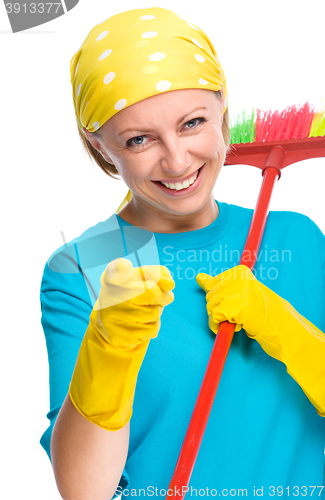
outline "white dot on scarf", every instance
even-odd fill
[[[163,53],[161,53],[157,52],[159,53],[154,53],[149,56],[149,60],[153,61],[157,61],[161,60],[165,58],[165,54]]]
[[[107,18],[98,23],[98,25],[102,24],[103,23],[109,19],[110,19],[111,16]]]
[[[201,78],[200,77],[199,82],[200,84],[205,85],[209,83],[209,82]]]
[[[196,53],[195,58],[197,61],[202,63],[205,62],[205,58],[201,55],[197,55]]]
[[[96,41],[99,41],[103,39],[109,32],[107,29],[106,31],[105,31],[98,35],[98,38],[97,36]]]
[[[191,39],[192,42],[196,45],[201,48],[203,48],[201,44],[196,40],[195,39]]]
[[[188,22],[186,22],[187,25],[192,28],[198,31],[198,28],[192,24]]]
[[[155,18],[155,16],[151,15],[143,15],[145,16],[141,16],[140,19],[141,20],[150,20]]]
[[[108,73],[106,76],[105,76],[103,81],[105,85],[106,84],[109,84],[115,77],[115,73],[113,72]]]
[[[76,67],[74,77],[76,76],[77,70],[78,70],[79,62],[78,63]]]
[[[171,83],[170,82],[166,80],[161,80],[163,81],[159,81],[156,85],[156,89],[159,91],[166,91],[171,87]]]
[[[151,41],[142,39],[138,41],[134,44],[136,48],[143,48],[151,44],[150,43],[150,42]]]
[[[149,32],[145,32],[142,34],[142,38],[152,38],[158,35],[158,32],[152,31],[147,31]]]
[[[77,94],[78,97],[80,93],[80,91],[82,84],[79,84]]]
[[[143,73],[148,74],[152,74],[158,71],[159,70],[158,66],[154,65],[148,65],[142,69]]]
[[[93,123],[93,126],[95,130],[98,130],[99,126],[99,122],[97,121]]]
[[[120,99],[120,100],[116,102],[115,107],[114,105],[115,110],[120,110],[124,108],[125,107],[127,103],[126,99]]]
[[[101,57],[100,55],[99,60],[103,60],[104,59],[109,55],[110,55],[112,51],[113,50],[109,49],[107,50],[101,54]]]

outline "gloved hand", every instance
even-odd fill
[[[126,259],[117,259],[109,263],[101,278],[101,288],[98,299],[91,313],[89,325],[81,345],[70,385],[69,392],[72,403],[85,418],[107,430],[113,431],[122,428],[131,418],[137,376],[151,338],[156,338],[160,327],[160,317],[164,307],[173,301],[174,282],[168,269],[163,266],[144,266],[140,268],[133,268],[131,262]]]
[[[215,277],[202,273],[198,274],[196,278],[198,284],[206,292],[207,310],[209,317],[209,328],[217,334],[220,322],[227,321],[237,324],[235,332],[243,328],[249,337],[256,339],[267,354],[277,359],[286,365],[288,373],[297,381],[320,415],[325,416],[325,335],[316,327],[293,308],[290,303],[258,281],[248,267],[239,265]]]

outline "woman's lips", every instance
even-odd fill
[[[153,182],[164,192],[172,196],[181,196],[183,195],[192,193],[199,185],[202,177],[205,164],[201,167],[200,167],[198,175],[194,183],[187,188],[183,188],[180,190],[172,189],[168,188],[162,184],[161,183],[160,181],[151,181]],[[192,174],[189,178],[193,176],[196,174]],[[171,180],[169,180],[169,183],[172,183]]]

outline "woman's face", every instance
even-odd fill
[[[153,207],[167,214],[180,215],[190,214],[204,208],[204,204],[211,203],[211,193],[225,159],[226,149],[222,134],[223,100],[219,99],[212,90],[186,89],[167,92],[145,99],[118,112],[101,127],[99,142],[87,132],[90,140],[108,162],[113,163],[135,198],[138,207]]]

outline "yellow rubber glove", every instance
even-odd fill
[[[288,372],[301,387],[320,415],[325,417],[325,335],[309,321],[298,313],[288,302],[258,281],[247,266],[239,265],[215,277],[202,273],[197,275],[196,280],[200,287],[206,292],[207,308],[210,329],[217,334],[220,322],[227,321],[237,324],[236,332],[243,328],[249,337],[254,338],[259,343],[266,353],[284,363]]]
[[[131,419],[134,394],[138,373],[146,352],[150,339],[157,336],[160,326],[160,317],[164,307],[173,301],[174,282],[168,269],[163,266],[144,266],[140,268],[133,268],[131,262],[126,259],[118,259],[109,263],[101,278],[101,288],[98,299],[91,313],[89,325],[81,345],[69,389],[69,395],[75,407],[88,420],[107,430],[113,431],[121,428]]]

